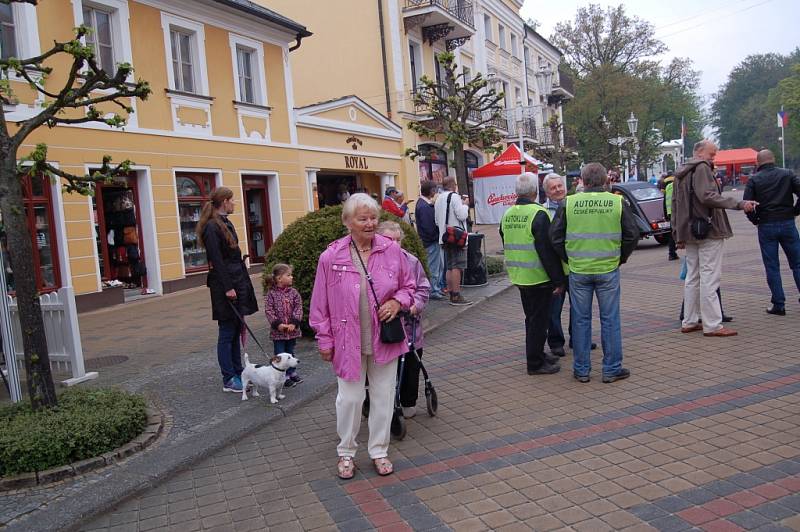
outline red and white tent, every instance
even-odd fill
[[[521,174],[520,155],[519,148],[512,143],[502,154],[493,161],[473,171],[472,175],[476,216],[476,224],[499,224],[502,217],[506,210],[514,204],[516,200],[515,185],[517,176]],[[525,171],[537,173],[543,163],[527,154],[523,154],[526,165]]]

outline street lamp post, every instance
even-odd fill
[[[638,119],[635,117],[633,112],[631,112],[631,116],[626,120],[633,144],[634,153],[632,154],[636,157],[638,150],[638,144],[637,140],[636,135],[638,128]],[[636,168],[637,161],[634,157],[633,162],[636,169],[637,178],[638,178],[638,168]]]
[[[526,165],[523,136],[524,112],[521,100],[517,100],[517,107],[515,110],[515,117],[517,125],[520,156],[519,165],[520,163],[520,174],[525,173]]]

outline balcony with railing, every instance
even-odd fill
[[[473,4],[471,0],[403,0],[403,12],[405,31],[421,26],[423,37],[430,45],[441,39],[445,39],[449,48],[461,45],[475,33]]]
[[[563,69],[559,67],[558,74],[558,78],[554,78],[551,94],[548,96],[549,103],[557,103],[559,104],[574,98],[574,83],[570,75]]]

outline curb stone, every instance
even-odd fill
[[[179,471],[214,453],[244,436],[257,430],[320,397],[336,387],[336,378],[329,372],[316,383],[306,380],[308,393],[277,408],[266,407],[266,415],[257,419],[241,416],[235,416],[226,422],[225,431],[204,431],[201,438],[186,438],[179,441],[164,442],[158,447],[162,454],[150,453],[134,455],[126,460],[123,467],[101,469],[95,472],[100,478],[92,480],[91,485],[72,493],[63,495],[36,511],[9,522],[4,530],[24,532],[62,530],[78,530],[86,520],[158,485]],[[485,296],[476,303],[487,300],[502,294],[514,286],[508,284]],[[429,324],[425,329],[426,334],[446,322],[437,321]],[[453,315],[474,309],[476,305],[465,307],[447,307],[459,309]]]

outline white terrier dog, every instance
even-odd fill
[[[271,359],[270,365],[255,365],[250,362],[246,352],[244,355],[245,366],[241,376],[243,388],[242,401],[247,400],[247,388],[252,383],[252,394],[255,398],[259,396],[257,387],[265,387],[269,389],[270,401],[273,404],[286,397],[282,393],[286,377],[286,370],[297,366],[298,360],[292,355],[288,353],[282,353],[275,356]]]

